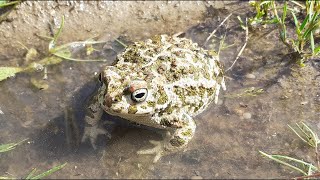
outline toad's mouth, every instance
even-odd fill
[[[104,111],[109,114],[115,116],[121,116],[119,117],[126,116],[139,117],[143,117],[150,116],[150,112],[146,112],[134,113],[128,113],[128,109],[113,109],[109,107],[103,106]]]

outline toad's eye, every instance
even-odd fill
[[[142,89],[138,89],[134,91],[131,95],[131,99],[136,102],[141,102],[145,101],[146,98],[148,93],[147,89],[143,88]]]

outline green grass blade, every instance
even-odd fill
[[[0,8],[12,5],[19,3],[20,3],[20,0],[18,1],[14,1],[8,2],[4,0],[5,1],[0,1]]]
[[[291,130],[303,141],[308,144],[312,147],[316,148],[318,144],[320,141],[317,135],[304,123],[302,121],[300,126],[297,122],[296,125],[300,131],[299,132],[297,131],[289,125],[288,125]]]
[[[55,34],[52,41],[49,43],[49,50],[55,46],[58,38],[60,35],[64,26],[64,16],[62,16],[60,28],[59,26],[58,31],[59,32],[55,33]]]
[[[301,24],[299,28],[300,32],[301,30],[302,32],[305,27],[305,25],[306,25],[308,21],[308,17],[307,16]]]
[[[282,21],[283,25],[284,24],[287,12],[287,2],[286,0],[283,8]]]
[[[310,137],[304,129],[304,127],[299,125],[300,124],[296,123],[297,126],[304,135],[306,138],[304,138],[308,140]]]
[[[12,150],[17,146],[21,144],[28,139],[25,139],[17,143],[12,143],[4,144],[0,145],[0,153],[5,152]]]
[[[310,26],[304,33],[302,37],[306,39],[306,38],[310,36],[311,32],[312,32],[317,28],[314,26]]]
[[[14,143],[8,143],[10,144],[6,144],[0,145],[0,153],[9,151],[14,149]]]
[[[319,171],[314,169],[312,169],[314,168],[312,167],[317,168],[313,166],[314,167],[311,166],[309,166],[308,171],[308,175],[312,175],[315,171]]]
[[[319,14],[319,12],[317,10],[313,15],[310,22],[312,23],[315,22]]]
[[[36,176],[28,178],[26,179],[40,179],[52,174],[53,173],[63,168],[67,163],[64,163],[64,164],[57,166],[56,166],[51,169]]]
[[[314,133],[314,131],[308,126],[303,122],[301,122],[303,125],[307,130],[310,134],[315,146],[316,147],[319,142],[320,144],[320,141],[316,133]]]
[[[302,123],[300,130],[301,128],[301,130],[304,134],[306,138],[305,138],[309,145],[315,148],[317,148],[317,145],[319,141],[318,137],[305,123],[301,122],[301,125]]]
[[[286,42],[287,36],[286,28],[285,24],[282,24],[282,30],[280,32],[280,37],[283,42]]]
[[[309,141],[313,139],[312,135],[311,137],[310,135],[305,129],[305,127],[306,125],[302,123],[301,127],[297,122],[296,124],[302,133],[303,133],[304,137],[304,138],[307,143],[308,144],[312,147],[315,147],[313,143],[310,143],[313,141]]]
[[[270,4],[272,4],[272,8],[276,17],[277,21],[280,22],[280,20],[278,19],[280,19],[277,12],[277,9],[275,1],[271,1],[273,2]]]
[[[319,46],[317,47],[316,47],[314,51],[314,55],[317,55],[320,51],[320,46]]]
[[[305,175],[308,175],[308,173],[301,169],[286,162],[280,159],[279,158],[279,157],[284,159],[296,161],[294,162],[302,162],[302,164],[307,165],[305,164],[311,165],[309,164],[304,162],[296,159],[285,156],[275,155],[270,155],[265,153],[261,151],[258,152],[260,153],[264,156],[279,163],[289,167]]]
[[[272,155],[274,158],[288,160],[288,161],[292,161],[299,164],[303,166],[307,166],[309,170],[310,167],[313,171],[317,171],[317,167],[314,166],[310,163],[305,162],[301,160],[286,156],[280,155]]]
[[[35,173],[37,169],[35,167],[28,175],[25,179],[29,179],[32,178],[32,177]]]
[[[291,13],[294,19],[295,26],[298,27],[299,27],[299,23],[297,19],[295,14],[293,14],[295,13],[291,11]]]
[[[311,17],[310,23],[306,31],[303,36],[304,38],[309,37],[309,34],[311,37],[311,33],[317,29],[318,27],[319,29],[320,23],[320,22],[318,18],[319,13],[317,10],[317,13],[316,11],[314,15],[313,13],[312,19]]]
[[[294,12],[291,11],[291,13],[294,19],[294,21],[296,28],[296,32],[298,36],[302,33],[301,32],[299,29],[299,23],[296,16]]]
[[[291,130],[303,141],[306,143],[308,143],[296,130],[289,125],[288,125]]]

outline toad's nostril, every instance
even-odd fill
[[[105,97],[105,104],[107,107],[111,107],[112,103],[112,97],[108,94],[106,94]]]

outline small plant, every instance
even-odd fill
[[[24,178],[28,180],[30,179],[34,180],[35,179],[41,179],[46,177],[52,174],[57,171],[62,169],[67,163],[62,164],[57,166],[54,166],[54,167],[44,172],[37,175],[33,175],[36,173],[37,169],[35,168]],[[0,179],[17,179],[13,177],[1,176],[0,176]]]
[[[300,122],[302,123],[296,123],[296,127],[294,128],[289,125],[288,125],[291,130],[304,142],[315,149],[315,157],[317,164],[316,166],[310,163],[305,162],[302,160],[296,159],[291,157],[280,155],[270,155],[264,152],[260,151],[258,152],[260,153],[264,156],[279,163],[291,168],[303,174],[304,176],[297,179],[302,178],[315,177],[320,175],[319,157],[318,152],[318,145],[320,141],[316,133],[314,133],[310,127],[305,124],[306,123]]]
[[[14,8],[15,6],[21,2],[21,0],[14,1],[4,0],[0,0],[0,23],[5,20],[6,20],[6,19],[9,14]]]
[[[62,31],[64,24],[64,17],[62,17],[61,25],[58,29],[57,33],[52,37],[41,36],[50,39],[48,47],[48,56],[38,61],[30,63],[27,67],[0,67],[0,82],[10,77],[14,77],[17,73],[26,72],[33,72],[45,70],[47,66],[61,63],[64,60],[70,60],[80,62],[105,61],[105,59],[80,59],[72,57],[72,49],[79,47],[85,47],[88,57],[93,51],[98,51],[91,46],[95,44],[107,43],[104,41],[95,41],[91,39],[85,41],[73,42],[57,46],[57,41]],[[28,51],[27,55],[37,53],[33,48],[27,49],[29,48],[25,47]],[[37,87],[38,82],[33,84]]]
[[[318,56],[320,52],[320,44],[315,43],[315,37],[319,34],[320,24],[320,0],[306,0],[305,4],[301,4],[301,1],[287,1],[281,2],[273,0],[268,1],[266,0],[260,0],[258,1],[249,1],[250,5],[254,7],[256,11],[256,15],[252,18],[249,18],[248,26],[252,28],[261,24],[275,24],[278,28],[279,32],[279,36],[281,40],[289,49],[289,50],[294,52],[298,55],[297,57],[299,63],[303,66],[306,60],[312,57]],[[287,26],[290,22],[294,22],[295,27],[295,35],[289,35]],[[297,14],[302,14],[303,17],[299,19]],[[241,24],[241,19],[239,19]]]
[[[33,175],[36,173],[37,169],[35,168],[33,169],[25,179],[41,179],[52,174],[53,173],[63,168],[67,163],[64,163],[64,164],[56,166],[40,174],[36,175]]]
[[[248,24],[252,27],[260,24],[266,24],[270,23],[271,24],[276,22],[275,19],[269,17],[269,12],[273,2],[271,1],[264,0],[261,0],[257,1],[249,1],[249,4],[255,8],[256,14],[253,18],[249,18]]]
[[[315,31],[320,28],[320,20],[319,16],[320,10],[320,1],[316,1],[308,0],[304,8],[306,11],[306,16],[302,22],[299,22],[294,10],[290,11],[294,21],[296,33],[295,36],[297,37],[288,37],[286,25],[285,21],[289,8],[286,1],[285,4],[284,2],[281,19],[278,15],[275,1],[273,4],[273,10],[279,25],[278,28],[279,28],[280,38],[285,45],[289,48],[292,49],[300,55],[300,59],[304,61],[311,57],[319,55],[320,51],[320,44],[315,45],[314,36]]]
[[[25,179],[40,179],[50,175],[55,172],[63,168],[67,163],[64,163],[64,164],[56,166],[44,172],[37,175],[34,175],[37,169],[35,168],[33,169]],[[2,153],[7,152],[12,150],[19,145],[26,141],[28,139],[25,139],[17,143],[0,144],[0,153]],[[0,179],[12,179],[12,177],[2,176],[0,176]]]

